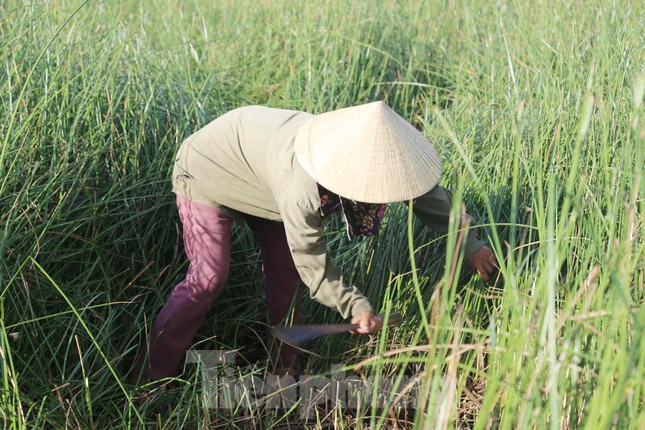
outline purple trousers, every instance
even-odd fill
[[[217,209],[187,200],[178,196],[177,203],[182,224],[185,250],[190,263],[185,279],[175,286],[153,324],[139,363],[145,376],[151,380],[175,376],[179,365],[214,301],[221,293],[226,282],[230,266],[231,234],[232,220]],[[269,325],[281,324],[293,312],[293,321],[298,322],[300,315],[300,303],[297,291],[300,278],[290,253],[283,224],[251,216],[246,216],[246,222],[257,239],[263,254],[263,274]],[[297,368],[297,349],[272,339],[269,346],[269,354],[274,368]]]

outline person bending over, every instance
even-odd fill
[[[439,154],[423,135],[381,101],[315,115],[303,112],[256,106],[241,107],[222,115],[186,139],[177,152],[172,179],[183,230],[184,248],[190,263],[185,278],[175,286],[153,324],[139,360],[139,367],[147,381],[175,376],[179,365],[214,301],[221,293],[226,283],[231,257],[231,227],[234,222],[246,222],[258,241],[263,255],[262,267],[269,324],[275,327],[290,316],[292,324],[300,319],[298,284],[301,279],[313,300],[334,309],[360,326],[356,333],[376,333],[381,324],[368,300],[355,286],[347,285],[339,269],[328,256],[323,235],[323,220],[333,212],[341,212],[349,236],[369,236],[376,233],[388,203],[413,200],[413,211],[427,227],[447,232],[451,203],[451,193],[438,184],[442,172]],[[465,241],[465,258],[486,282],[496,266],[495,254],[472,232]],[[297,373],[298,361],[297,349],[273,339],[269,353],[276,374]]]

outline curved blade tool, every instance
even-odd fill
[[[318,325],[298,325],[273,327],[272,332],[274,337],[291,345],[298,346],[307,341],[317,337],[331,335],[348,332],[361,327],[357,324],[320,324]],[[391,313],[387,319],[387,325],[391,326],[401,324],[403,320],[401,314],[397,313]],[[377,317],[385,321],[386,317]]]

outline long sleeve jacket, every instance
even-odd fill
[[[294,151],[294,140],[298,130],[313,115],[303,112],[255,106],[249,106],[233,110],[219,117],[187,138],[177,152],[173,173],[173,191],[181,197],[216,208],[234,219],[239,219],[246,214],[283,223],[293,260],[302,280],[309,290],[311,298],[324,305],[337,309],[344,318],[372,309],[368,301],[356,287],[346,285],[339,269],[328,256],[323,233],[323,223],[320,211],[320,198],[316,182],[305,172],[296,159]],[[428,227],[441,231],[447,231],[451,204],[451,194],[443,188],[439,186],[414,200],[413,211]],[[477,251],[484,243],[474,235],[469,235],[465,246],[466,258]]]

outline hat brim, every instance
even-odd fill
[[[413,199],[429,191],[437,185],[441,177],[441,160],[437,151],[424,136],[383,102],[375,102],[321,114],[312,118],[299,129],[294,141],[296,158],[308,174],[319,184],[337,194],[349,199],[367,203],[387,203]]]

